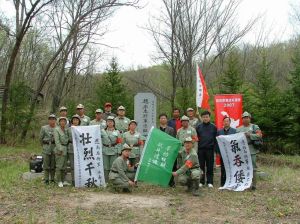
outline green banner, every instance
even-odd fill
[[[181,142],[177,139],[153,127],[150,131],[147,139],[145,145],[135,179],[138,181],[141,181],[149,183],[166,187],[168,184],[172,174],[172,170],[173,166],[178,154],[178,152],[181,146]]]

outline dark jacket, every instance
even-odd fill
[[[167,126],[168,126],[174,129],[176,135],[177,132],[176,127],[176,120],[173,118],[169,120],[167,124]]]
[[[164,130],[160,127],[160,130],[168,134],[173,137],[177,137],[176,136],[175,130],[171,127],[167,126]]]
[[[217,136],[224,135],[229,135],[234,134],[236,133],[236,129],[230,127],[226,132],[224,129],[224,128],[218,130],[217,132]],[[216,146],[216,151],[219,155],[220,154],[220,150],[218,144]]]
[[[217,129],[215,125],[211,123],[202,123],[198,125],[196,129],[199,141],[198,144],[198,150],[211,149],[213,150],[214,149],[216,145],[216,141]]]

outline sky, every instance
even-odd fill
[[[151,17],[159,14],[161,6],[161,0],[140,0],[140,4],[145,7],[138,9],[128,7],[119,9],[109,21],[109,31],[102,40],[102,42],[111,46],[111,48],[101,48],[105,52],[103,57],[96,70],[102,70],[106,68],[112,56],[117,57],[122,69],[127,69],[150,66],[156,64],[152,59],[156,52],[155,46],[150,34],[143,28],[148,23]],[[290,20],[291,3],[295,2],[295,0],[243,0],[238,9],[238,21],[241,25],[245,25],[250,20],[260,15],[261,19],[254,28],[241,40],[244,42],[254,43],[257,39],[257,35],[260,31],[263,24],[264,30],[269,34],[268,41],[283,41],[291,38],[294,33],[293,27]],[[0,9],[7,17],[13,17],[13,13],[12,0],[0,0]]]

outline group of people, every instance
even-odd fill
[[[103,112],[100,108],[95,111],[95,119],[91,120],[85,113],[84,107],[81,103],[76,108],[77,114],[73,115],[70,120],[67,117],[67,107],[61,107],[59,111],[59,119],[52,113],[48,118],[48,125],[42,126],[40,134],[40,139],[43,149],[43,158],[44,180],[46,184],[57,181],[59,188],[70,184],[65,180],[67,161],[70,165],[73,186],[74,184],[74,151],[73,151],[71,126],[99,125],[101,130],[102,147],[104,174],[106,182],[110,182],[116,188],[122,189],[125,192],[129,192],[131,187],[136,185],[134,178],[144,146],[145,138],[136,130],[137,126],[137,122],[126,117],[126,108],[120,105],[117,110],[117,114],[112,113],[112,103],[105,103]],[[187,190],[191,192],[194,196],[199,196],[199,187],[207,186],[213,189],[213,180],[214,158],[215,153],[220,154],[216,140],[217,135],[224,135],[233,134],[237,132],[245,132],[249,145],[254,171],[252,189],[256,189],[256,155],[257,151],[253,144],[254,141],[262,137],[261,132],[258,126],[251,124],[251,116],[248,112],[244,112],[242,117],[243,125],[237,129],[230,128],[231,117],[224,117],[223,123],[225,127],[218,131],[216,127],[210,120],[210,112],[206,111],[202,112],[200,117],[197,118],[193,108],[188,108],[185,115],[181,117],[181,112],[178,108],[174,108],[171,120],[165,113],[159,115],[159,129],[164,132],[178,139],[183,143],[173,167],[172,174],[169,184],[170,187],[175,187],[175,179],[177,178],[179,184],[187,186]],[[224,185],[226,178],[226,173],[221,159],[221,185]]]

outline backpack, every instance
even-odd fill
[[[253,145],[255,149],[261,149],[263,145],[263,138],[260,138],[256,140],[252,140]],[[253,129],[252,133],[255,134],[256,134],[256,131],[254,123],[252,126],[252,131]]]

